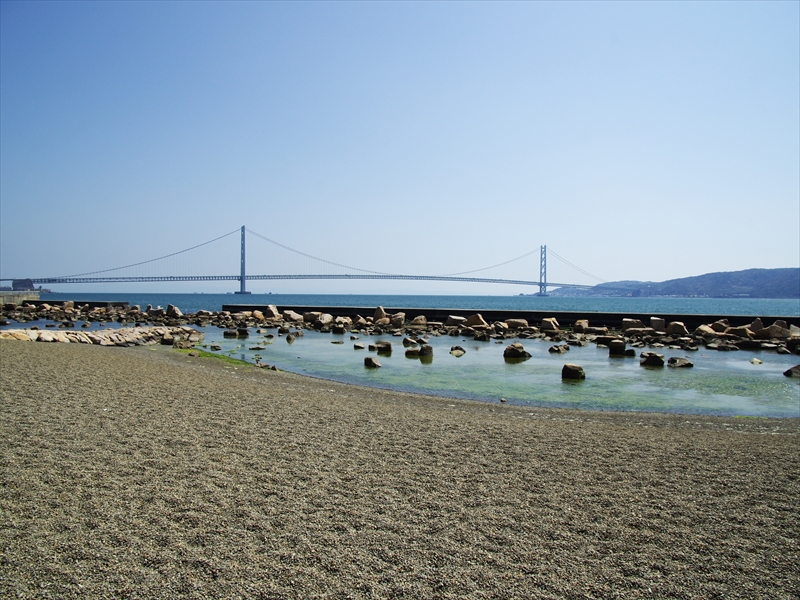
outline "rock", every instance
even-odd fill
[[[346,316],[339,316],[334,319],[334,323],[345,327],[351,327],[352,325],[352,320],[350,317]]]
[[[218,344],[211,344],[210,349],[213,351],[221,351],[222,349],[222,347]]]
[[[376,326],[386,326],[390,325],[391,321],[389,317],[384,317],[375,321],[374,324]]]
[[[406,316],[404,312],[400,312],[391,316],[390,320],[392,327],[399,328],[403,327],[405,324],[405,316]]]
[[[781,326],[778,321],[777,321],[768,327],[755,332],[755,337],[759,339],[787,339],[791,337],[791,333],[789,329]]]
[[[461,327],[465,325],[466,319],[465,317],[453,315],[449,315],[447,321],[445,322],[445,326],[452,327]]]
[[[169,304],[166,311],[166,315],[171,318],[179,318],[183,317],[183,313],[179,308],[173,305]]]
[[[419,342],[415,339],[409,337],[405,337],[402,341],[403,345],[407,347],[410,346],[417,345]]]
[[[750,330],[754,332],[764,328],[764,324],[760,318],[757,318],[748,326]]]
[[[375,311],[373,317],[373,321],[377,323],[378,321],[382,319],[389,318],[389,316],[385,311],[382,306],[378,306]]]
[[[624,356],[625,354],[626,344],[624,340],[617,339],[613,339],[609,341],[608,340],[609,356]]]
[[[514,330],[524,329],[528,327],[528,321],[524,319],[506,319],[505,323],[509,329]]]
[[[695,336],[708,337],[717,337],[719,332],[718,332],[709,325],[701,325],[697,327],[694,333]]]
[[[786,322],[787,321],[782,320],[777,320],[772,324],[787,330],[788,326]]]
[[[785,377],[800,377],[800,364],[793,367],[792,367],[783,373]]]
[[[730,325],[727,319],[721,319],[712,324],[711,323],[711,328],[715,331],[719,333],[723,333]]]
[[[342,340],[335,340],[331,341],[331,344],[335,344],[340,345],[344,343],[344,341]]]
[[[290,334],[287,335],[286,338],[287,343],[292,344],[295,340],[296,339],[295,335],[294,335],[290,333]]]
[[[671,323],[666,327],[665,331],[667,335],[686,336],[690,335],[685,326],[683,322],[676,321]]]
[[[281,315],[278,310],[276,305],[268,305],[262,313],[265,319],[279,319]],[[255,310],[254,313],[255,316]]]
[[[658,332],[664,332],[666,328],[666,324],[665,319],[658,317],[650,317],[650,327]]]
[[[655,335],[656,331],[652,328],[648,327],[642,328],[628,328],[624,333],[626,337],[650,337]]]
[[[283,312],[283,319],[292,322],[304,322],[304,316],[292,310],[287,310]]]
[[[523,344],[517,343],[513,343],[505,348],[503,356],[507,359],[527,359],[531,357],[531,354],[524,350]]]
[[[690,368],[694,366],[692,362],[688,359],[681,357],[670,357],[667,363],[668,367],[675,368]]]
[[[556,319],[552,317],[550,318],[546,318],[542,319],[541,327],[540,327],[542,331],[559,331],[559,325]]]
[[[789,328],[790,332],[790,337],[795,338],[796,338],[800,337],[800,327],[798,327],[792,324]]]
[[[464,326],[476,328],[474,327],[488,328],[489,326],[483,318],[481,314],[479,313],[470,316],[464,323]]]
[[[303,314],[303,321],[307,323],[314,323],[319,317],[323,313],[316,311],[310,311],[312,312],[307,312]]]
[[[573,380],[580,380],[585,379],[585,373],[582,367],[578,365],[568,363],[563,366],[562,371],[562,379]]]
[[[252,315],[255,320],[258,321],[264,321],[265,317],[263,313],[259,310],[254,310]]]
[[[237,329],[237,337],[249,337],[249,331],[246,327],[242,327]]]
[[[392,350],[392,346],[391,342],[387,341],[378,341],[375,345],[376,351],[380,354],[391,354]]]
[[[750,359],[750,363],[754,365],[758,365],[763,364],[763,363],[764,362],[759,359],[754,357]]]
[[[456,346],[452,346],[449,353],[458,358],[459,357],[463,356],[466,352],[463,348],[457,345]]]
[[[749,339],[755,336],[753,331],[747,326],[739,326],[737,327],[730,327],[726,329],[724,333],[728,335],[732,335],[741,338]]]
[[[424,315],[419,315],[412,320],[408,327],[417,329],[422,328],[422,329],[426,328],[428,324],[427,319]]]
[[[419,356],[433,356],[433,348],[431,345],[427,344],[423,344],[419,349]]]
[[[600,335],[608,335],[608,328],[604,326],[601,327],[586,327],[583,333],[587,334]]]
[[[355,343],[354,345],[354,349],[357,350],[361,350],[365,349],[365,347],[363,343]]]
[[[642,352],[640,356],[640,365],[644,366],[663,367],[665,363],[664,358],[666,357],[662,354],[660,354],[653,352]]]
[[[367,326],[367,322],[364,318],[364,317],[357,315],[353,322],[353,327],[359,328],[363,328]]]
[[[188,339],[174,338],[173,342],[172,344],[173,348],[180,349],[189,349],[192,347],[192,343]]]
[[[419,357],[420,353],[420,348],[418,347],[410,347],[405,350],[405,356],[409,358],[414,358]]]
[[[477,341],[490,341],[490,335],[488,331],[478,331],[480,332],[475,332],[473,340]]]
[[[313,323],[315,327],[320,326],[320,327],[328,325],[333,323],[334,319],[332,315],[325,313],[323,313],[318,315],[318,316]]]
[[[624,318],[622,320],[621,330],[624,332],[628,329],[634,328],[637,329],[644,329],[645,327],[644,323],[640,319]]]
[[[372,356],[366,356],[364,359],[364,363],[365,367],[370,368],[379,368],[382,366],[378,359]]]
[[[585,333],[586,329],[589,328],[589,321],[585,319],[581,319],[576,321],[573,327],[573,331],[577,333]]]
[[[565,353],[569,351],[569,345],[567,344],[563,344],[559,345],[555,345],[549,348],[549,353],[556,353],[561,354]]]

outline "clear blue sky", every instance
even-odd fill
[[[209,240],[242,226],[315,256],[369,270],[398,273],[447,274],[496,264],[543,245],[603,280],[664,280],[716,271],[800,266],[800,2],[441,3],[13,2],[0,1],[0,273],[4,277],[52,276],[99,270],[149,259]],[[251,284],[253,291],[496,294],[531,290],[440,284],[298,281]],[[235,274],[238,270],[237,238],[232,235],[187,268]],[[595,281],[551,258],[549,280],[584,283]],[[497,274],[538,279],[537,253]],[[267,244],[249,237],[254,270],[268,251]],[[171,291],[230,290],[230,283],[200,287],[167,286]],[[162,291],[165,287],[139,286],[140,291]]]

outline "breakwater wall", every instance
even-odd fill
[[[720,320],[725,319],[733,326],[746,326],[753,322],[755,316],[684,314],[662,314],[650,313],[646,314],[605,312],[535,311],[457,309],[435,308],[417,308],[383,307],[387,313],[405,313],[409,319],[423,314],[428,321],[446,322],[449,316],[468,317],[479,312],[487,322],[502,321],[509,319],[523,319],[531,323],[540,323],[543,319],[554,317],[563,325],[571,324],[582,319],[587,319],[592,326],[605,327],[619,329],[624,318],[638,319],[645,323],[649,322],[651,317],[662,317],[667,323],[675,321],[682,322],[688,328],[693,328]],[[358,315],[366,317],[373,314],[376,307],[295,306],[278,306],[280,311],[291,310],[301,314],[318,311],[336,316],[346,316],[352,318]],[[233,313],[258,310],[265,311],[268,305],[224,304],[221,310]],[[800,327],[800,317],[790,317],[779,315],[758,315],[763,321],[771,323],[778,320]]]

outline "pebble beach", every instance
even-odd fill
[[[194,357],[165,346],[127,348],[72,344],[43,344],[0,340],[0,597],[33,598],[791,598],[800,597],[800,422],[796,420],[621,412],[595,412],[523,407],[418,395],[345,385],[216,358]]]

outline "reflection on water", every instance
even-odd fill
[[[657,349],[667,357],[686,356],[696,365],[691,369],[641,368],[638,358],[608,358],[608,350],[590,345],[586,347],[573,347],[565,354],[549,354],[548,349],[552,343],[535,340],[520,340],[532,358],[522,361],[504,361],[503,350],[511,341],[476,342],[457,337],[432,337],[428,343],[434,348],[433,356],[407,358],[400,338],[391,336],[362,336],[353,342],[346,336],[307,331],[290,346],[284,337],[267,338],[259,334],[244,340],[225,339],[218,328],[207,328],[205,344],[218,343],[224,353],[232,351],[243,360],[255,362],[254,354],[259,354],[262,362],[288,371],[357,384],[446,396],[495,401],[504,396],[510,403],[606,410],[626,410],[737,415],[800,417],[800,380],[783,377],[782,372],[800,362],[800,357],[766,352],[717,353],[713,351],[687,352],[665,348]],[[394,352],[380,354],[381,369],[366,369],[363,361],[369,350],[354,350],[354,343],[374,344],[378,341],[392,342]],[[564,363],[580,364],[586,372],[586,380],[563,382],[560,378]],[[449,353],[453,345],[464,347],[466,353],[458,358]],[[764,362],[754,366],[748,361],[756,355]],[[248,349],[256,345],[265,349],[256,352]],[[343,344],[331,344],[337,339]]]

